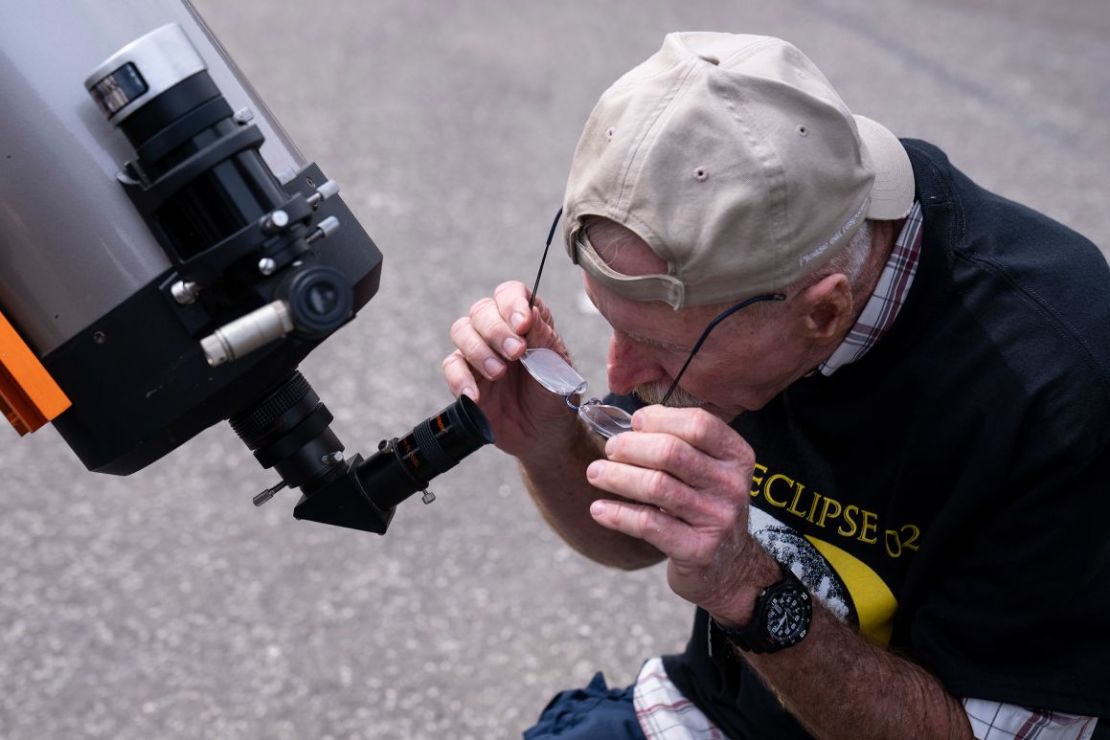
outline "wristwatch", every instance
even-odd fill
[[[744,628],[726,627],[712,619],[712,624],[735,646],[745,651],[760,654],[776,652],[799,643],[806,635],[810,626],[812,614],[812,603],[810,595],[805,587],[791,571],[780,563],[783,579],[765,588],[757,598],[751,621]]]

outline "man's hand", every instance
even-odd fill
[[[678,595],[702,607],[724,622],[741,623],[748,619],[760,590],[766,585],[766,553],[747,533],[749,490],[755,460],[753,450],[733,429],[705,410],[651,406],[637,411],[633,417],[633,431],[615,436],[605,445],[607,460],[594,461],[586,471],[590,484],[638,503],[601,500],[591,505],[591,514],[598,524],[648,542],[669,557],[668,584]]]
[[[449,333],[457,349],[443,360],[443,373],[449,387],[456,396],[467,395],[478,403],[491,424],[496,446],[510,454],[523,459],[565,444],[576,432],[577,420],[562,398],[545,390],[531,378],[518,361],[527,347],[544,347],[552,349],[567,357],[566,346],[555,331],[551,313],[539,299],[529,310],[527,289],[522,283],[514,281],[500,284],[491,296],[476,301],[467,315],[454,322]]]

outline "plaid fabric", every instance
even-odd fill
[[[661,659],[656,656],[645,663],[636,681],[633,701],[638,719],[647,740],[724,740],[725,736],[696,706],[682,695],[666,675]],[[1032,709],[980,699],[963,699],[963,705],[974,736],[980,740],[1091,740],[1098,720],[1088,717]]]
[[[1095,730],[1098,719],[1049,711],[1036,710],[979,699],[964,699],[963,704],[975,737],[981,740],[1090,740]]]
[[[922,238],[922,210],[920,204],[915,202],[893,247],[875,289],[856,322],[843,341],[826,361],[818,367],[820,373],[828,377],[838,369],[861,358],[891,326],[904,302],[914,278],[919,260]]]
[[[637,678],[634,689],[633,702],[638,720],[647,740],[726,740],[724,733],[695,705],[681,693],[668,677],[660,657],[654,657],[645,662]]]

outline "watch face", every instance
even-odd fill
[[[811,606],[809,594],[805,591],[795,588],[786,588],[774,593],[768,601],[766,606],[764,626],[769,640],[778,646],[791,646],[804,638],[810,624]]]

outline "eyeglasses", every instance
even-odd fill
[[[531,348],[526,350],[520,360],[532,378],[549,391],[563,397],[567,406],[578,413],[579,418],[593,431],[606,439],[631,429],[631,415],[622,408],[604,403],[596,398],[576,403],[572,398],[585,393],[588,386],[587,381],[555,351],[545,348]]]
[[[536,348],[526,350],[521,359],[522,364],[533,378],[549,391],[563,396],[568,406],[576,411],[586,424],[605,439],[631,429],[631,415],[623,409],[603,403],[596,398],[576,404],[570,398],[585,392],[587,384],[584,378],[557,353],[549,349]],[[709,322],[693,346],[686,360],[672,382],[661,402],[664,406],[678,387],[682,377],[714,328],[726,319],[744,308],[759,302],[786,300],[786,295],[779,293],[758,295],[744,300],[724,310]],[[562,212],[561,207],[557,212],[551,226],[529,301],[529,310],[533,306],[549,249]]]

